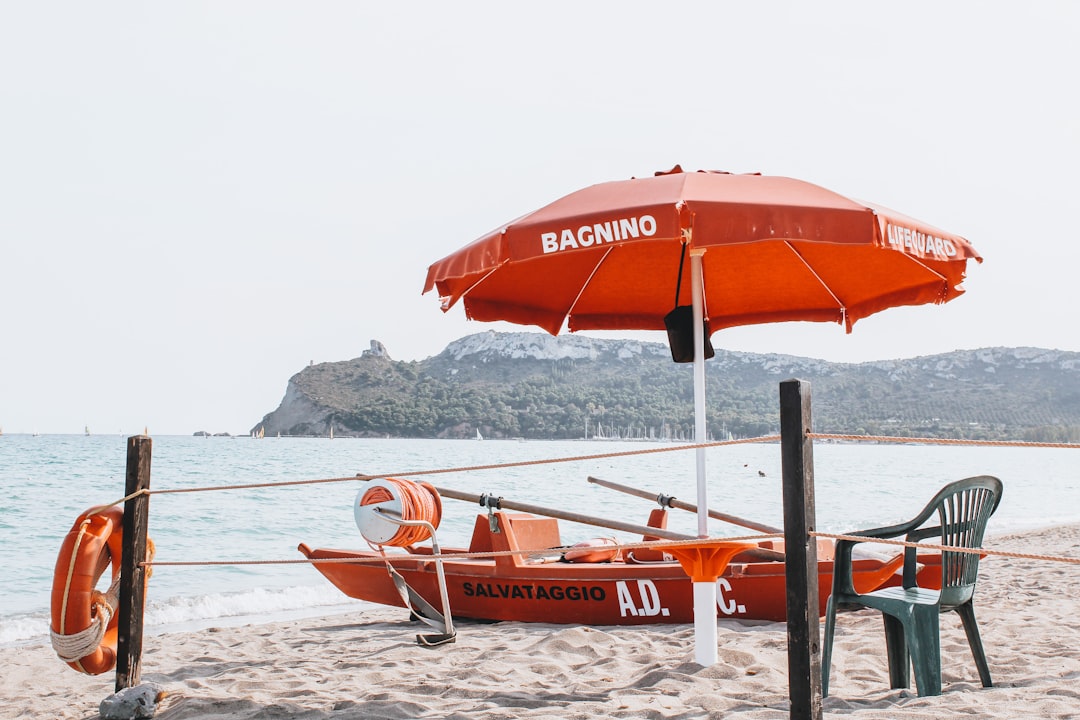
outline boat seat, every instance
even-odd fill
[[[631,563],[644,564],[660,562],[675,562],[674,556],[663,550],[648,548],[640,548],[626,552],[626,561]],[[648,521],[647,526],[662,529],[667,529],[668,512],[666,508],[656,508],[651,511]],[[643,542],[651,542],[663,539],[653,535],[646,534],[642,538]]]
[[[530,551],[544,550],[561,546],[558,522],[555,518],[539,517],[523,513],[508,513],[504,511],[494,513],[500,517],[500,524],[504,527],[509,526],[509,531],[513,536],[515,549]],[[474,528],[469,548],[470,552],[490,552],[507,548],[508,543],[505,539],[500,542],[493,542],[488,515],[478,514],[474,524]]]

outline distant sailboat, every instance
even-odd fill
[[[85,436],[90,436],[91,434],[90,430],[89,430],[88,426],[84,426],[84,432]]]
[[[478,440],[482,440],[484,439],[478,427],[475,431],[476,434],[475,439]]]
[[[334,437],[333,425],[331,424],[329,427],[329,439],[333,439]]]

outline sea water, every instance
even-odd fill
[[[151,495],[149,531],[159,561],[253,561],[302,559],[296,547],[301,541],[313,547],[367,548],[354,523],[353,502],[366,485],[354,476],[452,470],[417,478],[437,486],[643,525],[654,502],[587,483],[589,475],[696,503],[695,451],[683,445],[651,442],[250,438],[165,436],[152,438],[151,491],[343,478],[338,482]],[[993,534],[1080,521],[1080,453],[1073,449],[816,443],[814,449],[818,529],[835,532],[890,524],[911,518],[945,482],[987,473],[1003,479],[1003,504],[990,523]],[[47,642],[50,592],[57,552],[76,516],[87,508],[119,500],[124,494],[127,438],[117,435],[7,435],[0,436],[0,564],[6,577],[0,584],[0,646]],[[156,568],[149,583],[146,620],[150,634],[214,625],[268,622],[301,615],[330,614],[364,606],[345,597],[308,564],[225,565]],[[777,442],[716,447],[705,451],[710,508],[775,526],[782,526],[781,457]],[[445,547],[467,546],[479,505],[447,498],[438,540]],[[602,535],[634,540],[636,536],[564,521],[560,526],[564,544]],[[696,534],[696,515],[673,509],[668,522],[671,530]],[[712,521],[710,533],[729,536],[750,534],[745,528]]]

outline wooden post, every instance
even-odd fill
[[[786,590],[790,716],[794,720],[822,720],[821,657],[819,623],[819,591],[816,540],[807,534],[815,529],[814,471],[811,440],[807,435],[811,429],[811,384],[793,379],[780,383],[780,414],[786,568]]]
[[[124,506],[120,590],[119,597],[116,677],[115,688],[116,692],[140,684],[146,578],[147,570],[140,564],[147,558],[147,535],[149,515],[149,495],[143,494],[127,501]],[[152,441],[147,435],[129,437],[127,446],[126,495],[149,489]]]

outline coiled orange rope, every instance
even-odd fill
[[[394,486],[399,493],[402,507],[401,519],[408,521],[422,520],[428,522],[432,527],[437,529],[441,521],[442,509],[441,498],[435,488],[427,483],[391,478],[386,478],[386,482]],[[430,533],[426,526],[401,526],[389,540],[380,544],[398,547],[406,547],[429,538]],[[370,488],[361,496],[360,505],[369,505],[387,502],[395,499],[391,491],[386,487],[379,485]]]

